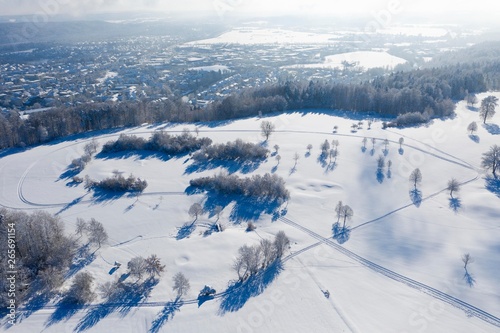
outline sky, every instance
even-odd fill
[[[468,12],[472,15],[494,13],[492,9],[497,8],[497,0],[478,0],[474,1],[450,0],[350,0],[346,1],[330,0],[178,0],[0,0],[0,15],[59,15],[82,16],[88,14],[108,12],[135,12],[143,10],[156,12],[189,11],[195,11],[222,16],[234,13],[245,13],[255,16],[283,15],[288,14],[350,16],[372,16],[389,12],[393,15],[414,13],[423,16],[428,15],[445,14],[450,15],[454,12]]]

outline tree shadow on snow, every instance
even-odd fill
[[[500,198],[500,178],[492,177],[493,176],[489,176],[485,178],[486,182],[486,189],[494,194],[498,197]]]
[[[449,201],[449,208],[453,210],[455,213],[459,213],[458,212],[462,206],[462,204],[460,198],[450,198]]]
[[[334,224],[333,223],[332,229],[333,237],[339,244],[343,244],[349,240],[350,238],[350,233],[351,231],[348,226],[341,226],[338,222]]]
[[[411,190],[410,189],[409,194],[410,198],[412,202],[417,208],[420,207],[420,206],[422,202],[422,192],[419,190],[415,188]]]
[[[140,150],[132,150],[128,151],[105,153],[101,152],[96,155],[95,158],[104,160],[121,159],[125,159],[134,158],[137,160],[144,160],[148,159],[153,158],[166,162],[173,158],[180,158],[187,155],[189,153],[184,153],[176,155],[170,155],[160,152],[156,151]]]
[[[500,135],[500,126],[499,126],[496,124],[483,124],[484,127],[490,134],[495,135]]]
[[[480,141],[480,137],[477,135],[471,135],[473,134],[469,135],[469,138],[476,143],[478,143],[479,145]]]
[[[86,306],[81,304],[76,304],[69,299],[68,297],[64,297],[56,304],[56,308],[54,312],[50,316],[44,326],[49,327],[62,321],[66,321],[70,319],[74,315]]]
[[[159,280],[154,278],[149,278],[141,283],[124,283],[120,284],[117,291],[105,302],[89,308],[89,309],[74,329],[75,332],[82,332],[95,326],[98,322],[117,310],[121,317],[125,317],[130,312],[132,308],[136,307],[148,298],[153,288],[158,284]]]
[[[176,236],[176,240],[179,240],[187,238],[193,233],[196,228],[196,226],[194,222],[190,223],[191,222],[188,222],[178,229],[178,232]]]
[[[384,182],[385,178],[385,176],[382,169],[380,168],[378,168],[376,173],[376,177],[377,181],[381,184]]]
[[[71,277],[77,273],[82,269],[94,261],[96,258],[95,252],[93,253],[90,252],[90,244],[88,243],[79,248],[76,253],[72,263],[65,277],[67,279]]]
[[[473,275],[466,271],[464,274],[463,278],[467,285],[472,288],[475,285],[476,281]]]
[[[153,321],[150,329],[149,330],[150,333],[155,333],[159,332],[161,328],[164,324],[170,320],[172,320],[176,312],[179,311],[183,303],[178,297],[175,301],[166,303],[165,307],[162,310]]]
[[[189,174],[202,172],[204,171],[216,169],[220,167],[225,169],[231,174],[236,172],[240,172],[244,174],[250,173],[258,169],[265,159],[260,159],[258,160],[230,161],[209,160],[207,161],[195,161],[190,165],[186,169],[184,174]]]
[[[243,222],[257,220],[264,214],[272,215],[272,220],[274,221],[288,213],[286,209],[281,209],[283,202],[276,200],[269,200],[258,198],[248,197],[241,195],[228,195],[220,194],[214,191],[208,191],[206,194],[206,199],[204,203],[204,210],[213,213],[218,205],[224,209],[232,203],[234,204],[229,215],[229,219],[232,223],[239,224]],[[206,192],[189,186],[185,191],[187,195],[200,194],[198,193]]]
[[[229,312],[235,312],[241,309],[247,302],[250,298],[255,297],[263,293],[266,288],[277,278],[283,269],[282,264],[280,260],[276,260],[265,269],[250,277],[244,281],[239,281],[231,283],[222,298],[219,309],[218,314],[222,316]]]

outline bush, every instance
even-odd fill
[[[99,182],[89,181],[90,187],[95,187],[106,191],[117,192],[143,192],[148,185],[146,181],[135,177],[131,174],[127,179],[118,174],[112,177],[107,178]]]
[[[401,127],[414,125],[426,123],[430,120],[430,116],[426,113],[414,112],[410,112],[412,113],[408,113],[400,115],[391,123],[387,125],[392,127],[397,126]]]
[[[225,144],[218,144],[207,146],[193,155],[193,159],[197,161],[202,161],[217,160],[226,161],[230,160],[234,161],[257,160],[261,160],[266,158],[269,152],[270,151],[258,144],[249,143],[245,142],[238,138],[235,142],[228,142]]]
[[[115,141],[109,141],[103,146],[102,153],[108,153],[138,150],[144,150],[160,152],[170,155],[175,155],[187,153],[201,149],[203,147],[211,144],[212,140],[208,138],[197,138],[186,131],[177,136],[172,136],[165,132],[161,131],[153,134],[148,140],[132,135],[127,135],[123,134]]]
[[[221,173],[212,177],[203,177],[191,180],[190,185],[196,188],[207,191],[213,191],[227,195],[240,195],[273,201],[283,202],[289,199],[290,197],[289,191],[285,188],[285,183],[283,179],[276,175],[272,175],[268,173],[263,176],[255,175],[249,178],[240,178],[236,175],[229,175]]]

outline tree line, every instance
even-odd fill
[[[204,109],[194,108],[180,99],[155,101],[127,101],[115,103],[91,103],[68,107],[60,107],[22,117],[16,111],[0,114],[0,148],[19,147],[29,146],[72,135],[92,131],[139,125],[146,123],[175,122],[194,122],[232,119],[274,112],[316,108],[357,112],[375,112],[381,115],[394,116],[410,113],[426,114],[424,120],[436,117],[444,117],[452,115],[455,107],[452,100],[461,100],[471,93],[478,93],[500,87],[500,61],[490,61],[488,62],[449,65],[444,67],[398,72],[361,83],[332,83],[324,81],[291,81],[240,91],[212,104]]]

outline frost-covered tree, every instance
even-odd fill
[[[496,172],[497,170],[500,166],[500,146],[496,145],[492,145],[494,146],[491,146],[489,151],[485,153],[483,153],[482,162],[482,167],[488,170],[491,169],[494,177],[496,178],[497,177]]]
[[[484,124],[486,123],[486,120],[494,116],[495,112],[495,108],[498,106],[498,98],[494,96],[489,96],[482,100],[479,114],[482,119]]]
[[[96,153],[99,146],[99,145],[95,138],[88,143],[84,146],[84,151],[85,155],[92,156]]]
[[[91,302],[95,298],[95,294],[92,289],[92,286],[94,278],[90,273],[86,272],[81,272],[74,276],[72,284],[70,288],[66,294],[66,300],[72,303],[78,304],[82,305]]]
[[[310,154],[313,147],[313,145],[312,144],[308,144],[306,148],[307,148],[309,154]]]
[[[336,206],[335,208],[335,212],[338,220],[336,221],[339,222],[342,215],[343,205],[342,201],[339,201]]]
[[[295,166],[300,158],[300,155],[296,152],[293,157],[293,159],[295,163]]]
[[[387,152],[388,147],[390,143],[388,139],[385,139],[384,142],[384,147],[386,148],[384,148]]]
[[[373,123],[373,121],[374,120],[370,119],[367,121],[368,127],[369,131],[370,130]]]
[[[339,141],[335,139],[333,140],[332,141],[332,149],[337,149],[339,145]]]
[[[448,191],[450,191],[450,195],[453,199],[453,193],[455,192],[459,192],[460,190],[460,183],[454,178],[452,178],[452,179],[448,181],[447,188]]]
[[[272,123],[268,121],[262,121],[261,126],[260,124],[261,129],[261,133],[264,138],[265,136],[265,140],[267,141],[269,137],[275,130],[275,125]]]
[[[371,140],[372,144],[372,149],[374,149],[375,148],[376,138],[372,138]]]
[[[238,255],[235,260],[233,267],[237,273],[240,280],[245,280],[249,276],[253,274],[257,273],[260,268],[261,262],[261,255],[262,257],[261,249],[259,245],[250,246],[244,245],[238,249]]]
[[[281,158],[281,156],[280,155],[276,155],[275,159],[276,159],[279,165]]]
[[[180,298],[186,294],[189,290],[190,289],[190,285],[189,281],[186,277],[182,272],[178,272],[173,278],[173,285],[172,289],[177,292],[177,297]]]
[[[475,94],[471,93],[468,93],[466,97],[467,104],[473,107],[478,101],[478,100]]]
[[[164,272],[165,266],[166,265],[162,265],[160,259],[154,254],[153,254],[149,256],[149,257],[145,259],[145,271],[152,277],[159,276]]]
[[[117,281],[107,281],[99,285],[98,290],[101,296],[105,299],[111,299],[117,293],[120,288],[119,282]]]
[[[343,220],[343,229],[345,229],[346,222],[352,219],[354,213],[351,207],[347,205],[346,205],[342,207],[341,213],[341,217]]]
[[[274,246],[272,242],[268,239],[261,239],[260,244],[260,250],[262,257],[262,265],[263,267],[267,267],[276,257],[276,251]]]
[[[275,153],[278,154],[278,152],[280,148],[281,147],[277,144],[276,144],[272,147],[275,149]]]
[[[476,130],[477,132],[478,127],[477,123],[474,121],[470,123],[467,128],[468,131],[471,132],[471,136]]]
[[[77,218],[75,233],[80,237],[86,232],[88,228],[88,224],[85,220],[81,218]]]
[[[286,236],[285,232],[281,231],[279,231],[276,235],[274,241],[274,245],[276,253],[276,258],[281,258],[287,249],[288,249],[290,242],[289,238]]]
[[[90,221],[88,224],[87,229],[89,242],[98,245],[99,249],[108,239],[109,238],[107,233],[102,223],[98,221],[93,218],[92,217]]]
[[[328,152],[330,149],[330,144],[328,140],[326,140],[321,144],[320,148],[322,152],[323,155],[326,156],[327,156]]]
[[[362,141],[363,145],[363,148],[366,148],[366,145],[368,140],[365,136]]]
[[[422,174],[419,168],[417,168],[411,172],[409,179],[411,183],[412,182],[414,186],[415,190],[417,186],[417,185],[421,183],[422,179]]]
[[[402,148],[403,143],[404,145],[404,138],[402,137],[400,137],[398,143],[399,141],[400,147],[401,150]]]
[[[127,263],[127,267],[130,275],[136,277],[140,280],[145,272],[146,272],[146,261],[143,257],[139,256],[133,258]]]
[[[195,203],[190,206],[188,213],[190,216],[195,218],[194,222],[195,221],[199,218],[197,217],[203,213],[203,208],[200,203]]]

